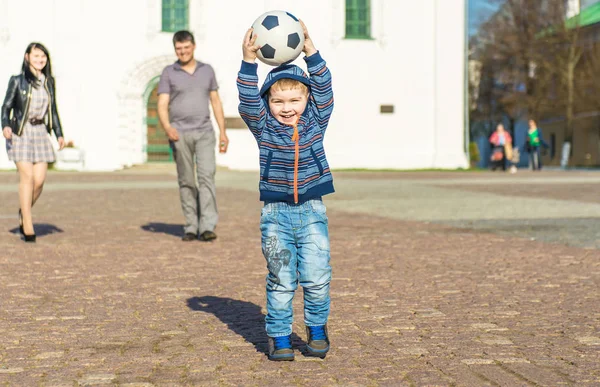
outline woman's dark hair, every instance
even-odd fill
[[[47,62],[45,66],[42,70],[42,72],[49,81],[52,77],[51,66],[51,62],[50,58],[49,53],[45,46],[40,43],[33,42],[28,45],[25,53],[30,54],[36,48],[41,50],[45,54],[47,58]],[[33,85],[34,87],[38,87],[39,83],[37,78],[32,72],[30,68],[30,64],[24,56],[22,67],[22,71],[25,75],[27,81]]]
[[[182,30],[176,32],[173,37],[173,44],[175,45],[176,42],[184,42],[189,41],[193,44],[195,44],[195,40],[193,34],[190,32],[186,30]]]

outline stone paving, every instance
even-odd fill
[[[295,362],[282,364],[266,360],[264,278],[266,270],[259,243],[259,212],[256,173],[218,171],[219,237],[214,243],[180,242],[182,218],[173,166],[136,168],[114,173],[50,173],[45,191],[34,211],[38,243],[26,246],[18,237],[16,173],[0,172],[0,386],[350,386],[600,386],[600,311],[598,307],[600,274],[600,173],[585,172],[453,173],[335,172],[337,193],[326,199],[330,222],[333,274],[330,331],[333,348],[325,360],[305,357],[301,297],[295,297]]]

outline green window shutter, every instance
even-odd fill
[[[345,37],[348,39],[371,39],[371,7],[370,0],[346,0],[346,32]]]
[[[162,0],[162,31],[169,32],[176,32],[180,30],[187,30],[189,27],[189,0]]]

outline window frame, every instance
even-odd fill
[[[161,0],[161,32],[176,32],[182,30],[189,30],[189,0]],[[183,20],[178,20],[176,11],[183,8],[184,14]],[[170,14],[165,16],[165,10]]]
[[[362,0],[345,0],[345,32],[344,39],[361,40],[373,40],[372,33],[372,4],[371,0],[365,0],[365,7],[364,9],[366,16],[364,20],[358,20],[358,12],[363,10],[357,3]],[[350,34],[348,30],[356,30],[362,28],[363,24],[366,28],[366,34]],[[351,20],[347,17],[350,9],[356,12],[357,16],[355,20]]]

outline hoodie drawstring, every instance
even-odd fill
[[[294,179],[293,183],[294,195],[294,201],[296,205],[298,202],[298,176],[299,154],[299,143],[298,122],[298,118],[293,125],[294,131],[292,138],[292,142],[293,140],[295,144],[295,149],[294,172]]]

